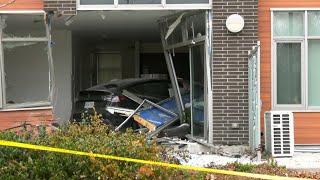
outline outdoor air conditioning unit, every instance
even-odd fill
[[[271,111],[265,113],[265,147],[267,152],[271,153],[273,157],[292,157],[294,152],[294,133],[293,118],[293,114],[292,112],[284,111]]]

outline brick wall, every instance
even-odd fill
[[[44,0],[44,10],[47,11],[53,11],[57,13],[57,14],[66,15],[75,15],[76,13],[76,0]]]
[[[258,0],[213,0],[213,62],[213,75],[212,79],[213,85],[213,135],[214,144],[226,144],[230,145],[241,144],[248,144],[249,139],[248,126],[248,51],[257,43],[257,33],[258,27],[257,18],[257,12]],[[239,14],[245,19],[245,26],[242,32],[235,34],[230,33],[226,28],[225,23],[227,17],[232,14]],[[240,128],[232,128],[232,123],[237,123]]]

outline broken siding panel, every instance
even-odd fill
[[[271,82],[271,28],[271,17],[270,8],[320,8],[320,1],[318,0],[260,0],[258,6],[258,13],[259,21],[258,19],[259,29],[258,27],[259,35],[259,39],[261,43],[261,97],[262,101],[261,122],[262,127],[261,131],[264,132],[263,127],[264,116],[264,112],[271,110]],[[304,113],[294,113],[295,141],[296,144],[320,144],[320,113],[314,113],[306,112]]]
[[[7,10],[43,10],[43,0],[17,0],[13,1],[9,0],[0,0],[0,7],[0,11]],[[3,7],[2,8],[1,5],[7,4],[8,2],[9,4]],[[13,3],[10,3],[11,1]]]
[[[0,112],[0,131],[3,130],[17,126],[18,126],[24,123],[28,123],[34,125],[47,125],[52,123],[53,121],[53,115],[52,110],[53,109],[49,108],[48,109],[36,110],[31,110],[33,109],[27,110],[8,111],[4,111]]]

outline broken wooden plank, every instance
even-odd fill
[[[149,131],[155,131],[157,127],[155,127],[157,126],[151,123],[147,120],[143,118],[142,118],[138,115],[134,115],[133,117],[135,121],[142,125],[143,126],[149,129]]]

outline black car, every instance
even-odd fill
[[[118,115],[109,113],[106,109],[106,106],[112,106],[130,109],[136,109],[139,104],[122,95],[123,90],[126,90],[136,95],[142,99],[147,99],[151,101],[156,103],[168,98],[169,98],[169,90],[171,87],[171,81],[166,79],[145,78],[135,79],[114,80],[104,84],[97,85],[88,89],[84,90],[79,93],[78,99],[76,103],[73,115],[73,119],[78,122],[83,120],[82,114],[94,114],[93,106],[97,113],[102,115],[103,120],[108,124],[110,124],[114,126],[118,126],[125,118]],[[178,81],[180,88],[184,87],[182,81]],[[133,122],[133,124],[128,125],[136,129],[137,125]]]

